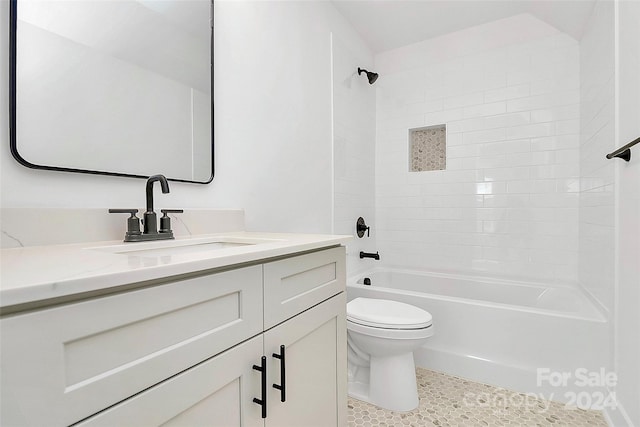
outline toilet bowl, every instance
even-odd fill
[[[352,397],[386,409],[405,412],[415,409],[419,403],[416,381],[413,351],[425,343],[428,337],[433,335],[432,315],[417,307],[395,301],[365,298],[357,298],[347,303],[348,359],[348,369],[349,373],[348,394]]]

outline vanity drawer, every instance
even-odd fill
[[[345,257],[345,247],[337,247],[330,249],[289,258],[264,264],[264,326],[265,330],[270,328],[323,301],[345,290],[346,284]]]
[[[262,266],[253,266],[245,268],[177,281],[166,284],[6,318],[0,319],[2,352],[2,425],[68,425],[78,421],[153,385],[242,341],[262,332]]]

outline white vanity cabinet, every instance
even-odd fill
[[[346,294],[342,293],[264,333],[265,353],[270,360],[268,371],[270,379],[268,383],[269,389],[266,425],[271,427],[346,426],[346,390],[347,384],[346,349]],[[280,353],[280,345],[284,345],[286,372],[286,402],[281,402],[281,391],[273,388],[271,384],[280,384],[280,361],[272,356]]]
[[[240,344],[181,373],[151,388],[89,418],[76,425],[97,427],[132,426],[183,426],[188,427],[207,426],[218,427],[245,426],[250,427],[263,426],[260,408],[251,400],[260,393],[260,377],[252,367],[260,358],[263,347],[261,335]]]
[[[343,246],[327,249],[226,271],[175,280],[113,295],[5,316],[0,320],[2,347],[2,396],[0,421],[3,426],[40,425],[135,426],[326,426],[346,424],[346,392],[345,255]],[[253,367],[260,364],[264,355],[266,368],[266,399],[262,395],[262,373]],[[272,385],[281,385],[281,369],[285,367],[285,401],[281,403],[282,391]],[[266,418],[262,418],[262,408],[254,399],[266,400]],[[284,345],[285,363],[273,356],[280,354]]]

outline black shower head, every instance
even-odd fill
[[[376,73],[368,71],[364,69],[358,68],[358,72],[359,76],[362,72],[365,72],[367,76],[369,83],[372,84],[377,80],[379,75]]]

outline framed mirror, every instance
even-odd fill
[[[28,168],[145,178],[161,173],[171,180],[207,184],[213,179],[213,0],[10,0],[10,147],[15,160]]]

